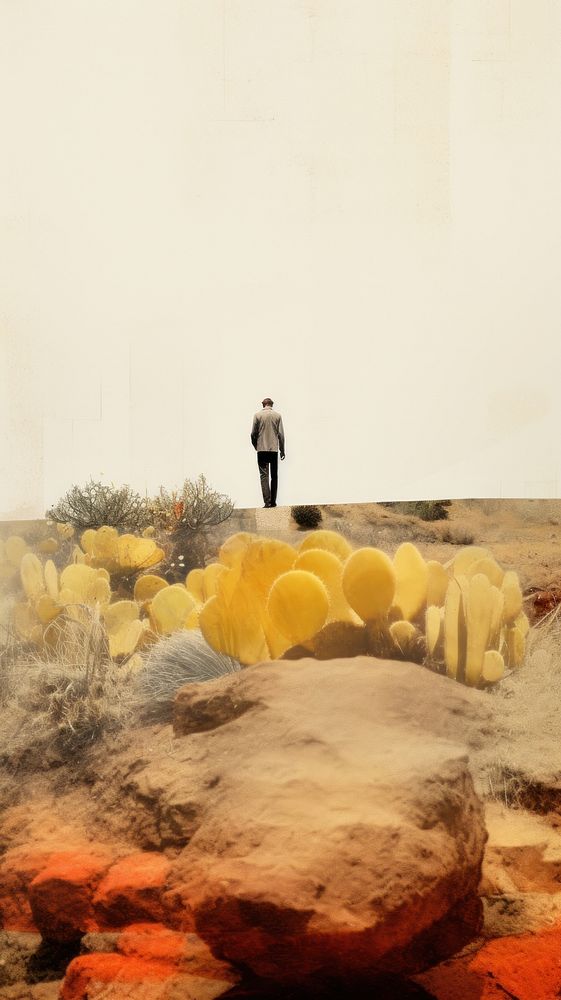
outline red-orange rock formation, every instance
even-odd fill
[[[29,899],[29,884],[44,868],[52,854],[51,850],[38,850],[26,847],[18,847],[6,852],[0,860],[0,928],[13,931],[30,932],[38,931],[33,916]]]
[[[487,942],[475,955],[466,956],[443,963],[416,978],[417,982],[427,989],[436,1000],[503,1000],[506,996],[520,1000],[553,1000],[561,995],[561,925],[554,928],[531,934],[500,938]]]
[[[93,907],[93,896],[97,886],[112,860],[108,854],[100,851],[87,853],[70,851],[51,854],[46,864],[29,884],[29,899],[35,924],[44,939],[61,942],[79,939],[83,934],[98,929]]]
[[[111,867],[99,885],[93,902],[97,919],[101,927],[110,928],[143,921],[161,922],[165,916],[161,897],[171,865],[164,855],[153,852],[139,852],[119,860]]]

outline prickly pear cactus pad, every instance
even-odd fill
[[[372,546],[354,548],[338,531],[316,530],[297,545],[241,531],[233,534],[220,545],[214,561],[171,583],[166,578],[166,554],[154,538],[125,534],[106,526],[82,532],[79,546],[69,533],[58,531],[60,543],[69,545],[66,566],[58,549],[38,543],[34,548],[17,535],[0,544],[0,578],[19,580],[20,596],[12,610],[13,629],[20,638],[41,648],[53,639],[52,624],[71,618],[79,621],[85,612],[97,615],[105,631],[110,655],[120,661],[176,630],[198,630],[212,649],[236,659],[242,665],[281,658],[371,655],[375,657],[415,662],[472,687],[492,685],[524,662],[530,624],[523,610],[523,596],[516,572],[502,569],[490,550],[471,544],[459,550],[448,564],[426,558],[412,542],[401,543],[392,555]],[[130,581],[129,589],[123,592],[123,579]]]

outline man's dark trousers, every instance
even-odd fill
[[[278,478],[278,451],[257,451],[257,457],[263,498],[265,505],[276,505]],[[270,469],[270,485],[269,482],[269,467]]]

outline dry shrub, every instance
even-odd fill
[[[169,533],[171,541],[170,565],[165,577],[171,580],[179,579],[181,575],[193,568],[203,566],[214,551],[215,543],[215,530],[230,518],[234,509],[234,502],[226,495],[218,492],[208,482],[202,473],[196,480],[186,479],[179,490],[170,491],[162,487],[157,497],[149,501],[152,522],[157,530]]]
[[[458,528],[449,528],[442,532],[442,542],[463,547],[473,545],[475,540],[475,537],[473,533],[466,529]]]
[[[425,521],[436,521],[448,519],[448,509],[451,504],[451,500],[418,500],[416,501],[406,501],[382,502],[382,506],[395,512],[404,515],[411,515]]]
[[[296,505],[291,507],[291,515],[296,524],[303,529],[308,529],[312,530],[318,527],[322,520],[322,512],[320,507],[316,505]]]
[[[78,531],[107,525],[126,531],[139,531],[150,524],[150,511],[146,501],[128,485],[116,486],[90,480],[83,486],[74,485],[47,513],[47,517],[52,521],[71,524]]]
[[[523,665],[510,673],[492,691],[497,717],[503,719],[512,735],[510,740],[505,740],[489,767],[489,794],[509,806],[519,806],[543,813],[561,806],[561,785],[544,779],[548,774],[559,770],[561,721],[561,609],[557,608],[530,630],[526,656]]]
[[[26,649],[18,655],[14,670],[6,674],[6,696],[0,711],[0,761],[9,767],[34,767],[58,765],[76,757],[102,737],[123,727],[132,715],[131,669],[125,664],[117,665],[110,657],[106,632],[98,612],[85,606],[80,606],[77,619],[66,615],[58,617],[47,630],[48,643],[42,651]]]

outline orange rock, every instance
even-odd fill
[[[470,970],[482,976],[483,981],[493,979],[498,982],[505,992],[516,995],[517,1000],[550,1000],[561,995],[561,924],[554,928],[540,933],[495,939],[486,944],[470,963]],[[484,992],[481,997],[486,998],[488,994]]]
[[[103,996],[104,1000],[170,1000],[181,997],[197,1000],[214,1000],[231,989],[232,980],[206,979],[183,973],[172,963],[161,960],[149,960],[118,954],[92,954],[74,959],[67,969],[61,992],[61,1000],[87,1000],[95,996]]]
[[[138,923],[126,927],[119,935],[116,945],[118,951],[125,955],[138,957],[151,960],[161,960],[177,964],[186,957],[188,950],[188,937],[192,936],[170,929],[159,923]]]
[[[105,853],[68,851],[51,854],[49,861],[29,884],[29,897],[34,921],[44,939],[61,942],[75,940],[85,933],[97,930],[92,901],[96,887],[111,862],[111,858]]]
[[[149,924],[143,923],[129,926],[119,936],[116,943],[117,950],[124,955],[133,956],[147,960],[167,961],[178,966],[185,972],[197,977],[228,981],[233,985],[239,979],[228,964],[217,959],[203,940],[195,934],[176,931],[159,924]]]
[[[162,904],[162,894],[171,865],[164,855],[154,852],[140,852],[124,858],[114,864],[109,870],[99,886],[94,899],[95,913],[100,926],[107,929],[144,921],[161,922],[164,918],[164,908]]]
[[[29,900],[29,886],[31,882],[47,864],[53,851],[35,851],[28,848],[13,848],[3,856],[0,863],[0,928],[11,931],[26,932],[37,932]]]
[[[427,989],[436,1000],[502,1000],[506,997],[514,997],[518,1000],[552,1000],[561,995],[561,924],[554,928],[539,933],[493,939],[484,945],[473,957],[467,956],[445,962],[416,977],[415,981]]]

